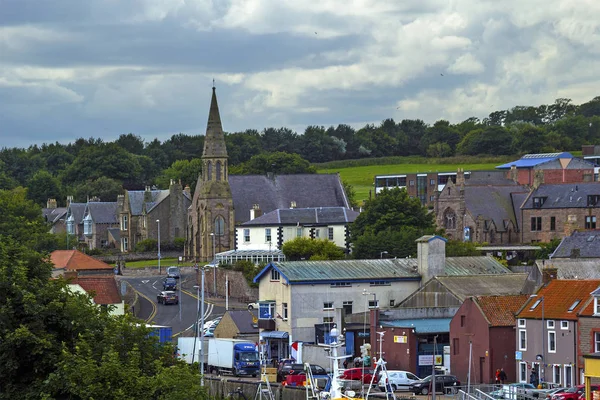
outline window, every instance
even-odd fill
[[[250,242],[250,229],[246,228],[243,231],[244,238],[244,242],[246,243]]]
[[[71,214],[67,219],[67,224],[66,222],[67,228],[67,233],[72,235],[73,234],[75,233],[74,225],[74,218]]]
[[[219,161],[217,161],[216,166],[216,180],[219,181],[221,180],[221,162]]]
[[[534,197],[533,200],[533,207],[536,208],[541,208],[545,202],[547,198],[548,197]]]
[[[271,234],[271,228],[265,228],[265,242],[270,243],[272,239]]]
[[[542,217],[531,217],[531,231],[541,231],[542,229]]]
[[[395,305],[395,299],[390,299],[389,304],[390,307],[394,307]]]
[[[390,286],[391,284],[391,282],[387,281],[372,281],[371,283],[370,281],[370,286]]]
[[[128,216],[126,215],[122,215],[121,224],[121,230],[123,231],[127,231],[128,229]]]
[[[324,302],[323,305],[323,310],[331,310],[335,309],[333,307],[333,302]]]
[[[461,315],[460,320],[460,326],[462,327],[466,326],[465,325],[466,316],[465,315]]]
[[[594,297],[594,315],[596,316],[600,315],[600,304],[597,297]]]
[[[595,332],[594,335],[594,352],[600,352],[600,332]]]
[[[519,365],[519,381],[522,382],[527,382],[527,363],[525,362],[520,362]]]
[[[379,304],[379,301],[371,300],[369,300],[368,305],[369,308],[377,308],[379,307],[378,302]]]
[[[345,312],[345,315],[351,315],[352,313],[353,302],[351,301],[344,301],[343,304],[343,308]]]
[[[296,236],[298,237],[302,237],[302,228],[300,227],[298,227],[296,232]]]
[[[283,320],[288,320],[288,304],[286,303],[282,303],[282,316]]]
[[[430,185],[432,186],[436,184],[436,183],[435,179],[430,179]]]
[[[573,311],[581,301],[582,300],[576,300],[570,307],[568,310],[568,312],[573,312]],[[595,307],[595,310],[597,310],[597,307]],[[597,311],[594,312],[597,313]]]
[[[212,180],[212,162],[208,161],[207,166],[207,180]]]
[[[275,268],[271,269],[271,273],[270,280],[273,281],[279,281],[280,279],[280,274]]]
[[[415,181],[414,180],[410,180],[409,183],[410,186],[414,186],[415,185]]]
[[[333,227],[329,227],[328,230],[328,239],[332,241],[334,240],[334,229]]]
[[[459,353],[459,338],[453,338],[452,347],[453,351],[453,355],[458,355]]]
[[[274,318],[275,314],[275,304],[276,303],[273,302],[269,303],[259,303],[259,313],[258,318],[261,319],[270,319]]]
[[[145,229],[147,226],[147,215],[143,215],[142,222],[142,227]]]
[[[431,195],[429,201],[430,199],[430,203],[431,202],[435,201],[435,196],[433,195]]]
[[[320,229],[315,229],[315,236],[316,238],[320,238]]]
[[[593,206],[597,205],[600,201],[600,195],[588,195],[587,198],[588,206]]]
[[[519,350],[522,351],[526,351],[527,349],[526,330],[519,330]]]
[[[108,247],[108,240],[101,240],[100,243],[101,247],[104,248]]]
[[[84,219],[84,235],[92,235],[92,219],[90,215],[88,214]]]
[[[542,301],[541,299],[537,299],[532,306],[531,305],[530,311],[533,311]]]
[[[121,239],[121,249],[123,252],[127,252],[128,250],[128,239],[129,238],[125,237]]]
[[[330,284],[330,287],[335,288],[348,287],[352,287],[352,283],[350,282],[334,282]]]
[[[323,317],[323,323],[333,323],[334,321],[334,317],[330,316],[326,316],[328,317]]]
[[[561,329],[564,330],[570,329],[569,328],[569,321],[561,321]]]
[[[455,212],[451,209],[447,209],[444,213],[443,220],[444,218],[444,227],[447,229],[455,229],[456,227],[456,216]]]
[[[518,327],[524,327],[522,328],[526,327],[526,320],[524,319],[518,319]]]
[[[545,321],[547,322],[547,328],[550,329],[554,329],[555,327],[555,321],[553,320],[549,320]]]
[[[559,365],[554,365],[553,368],[553,377],[554,381],[552,382],[560,384],[561,382],[561,366]]]
[[[556,334],[554,331],[550,331],[549,333],[548,331],[548,352],[551,353],[555,353],[556,351]]]
[[[564,387],[572,387],[573,383],[572,370],[572,366],[570,365],[565,365],[564,368]]]
[[[550,216],[550,229],[551,231],[555,231],[556,229],[556,217],[552,216],[551,218]]]
[[[596,229],[596,217],[594,216],[586,216],[585,221],[585,229]]]
[[[214,230],[215,234],[219,236],[223,236],[224,234],[224,227],[225,221],[223,217],[219,215],[215,219],[215,225]]]

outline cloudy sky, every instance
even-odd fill
[[[422,118],[429,123],[441,118],[457,122],[472,116],[483,118],[492,111],[517,105],[546,104],[565,96],[578,105],[600,94],[600,0],[53,0],[0,0],[0,147],[21,147],[55,141],[67,143],[83,136],[114,140],[121,134],[132,132],[147,140],[169,138],[173,133],[204,134],[212,83],[215,78],[224,129],[231,132],[254,128],[287,126],[301,132],[308,125],[350,124],[356,127],[386,119]]]

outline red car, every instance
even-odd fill
[[[373,370],[365,368],[363,377],[363,368],[357,367],[359,368],[352,368],[344,370],[342,374],[340,375],[340,379],[351,380],[362,380],[362,382],[366,384],[371,383],[373,376]],[[372,382],[376,384],[378,381],[377,376]]]
[[[585,396],[585,385],[579,385],[570,388],[561,393],[557,393],[552,396],[552,400],[578,400],[582,394]],[[595,391],[600,390],[600,385],[591,385],[591,391]]]

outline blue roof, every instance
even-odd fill
[[[530,168],[546,162],[554,160],[560,158],[574,158],[573,155],[567,152],[563,152],[561,153],[553,153],[533,154],[529,154],[525,155],[518,160],[501,165],[496,167],[498,169],[510,169],[513,165],[517,168]]]
[[[408,319],[402,320],[380,321],[380,324],[384,327],[413,328],[417,334],[430,333],[438,333],[449,332],[451,318],[440,318],[436,319]]]

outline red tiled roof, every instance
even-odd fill
[[[489,322],[491,326],[515,326],[515,315],[527,300],[530,295],[505,295],[503,296],[478,296],[474,298],[476,302]]]
[[[50,254],[50,260],[54,265],[55,268],[63,268],[67,270],[112,270],[113,266],[96,259],[76,250],[56,250]]]
[[[530,298],[516,318],[524,318],[541,319],[542,311],[542,306],[541,301],[532,311],[531,308],[542,296],[544,299],[544,316],[546,319],[567,320],[576,320],[578,313],[582,311],[587,304],[591,293],[600,286],[600,280],[560,280],[556,279],[551,281],[548,285],[539,290],[536,297]],[[574,305],[577,300],[579,302],[570,313],[569,309]]]
[[[85,276],[74,279],[69,283],[74,284],[78,284],[88,293],[94,292],[94,303],[101,305],[108,305],[121,303],[122,299],[119,293],[115,277],[111,275],[112,276]]]

